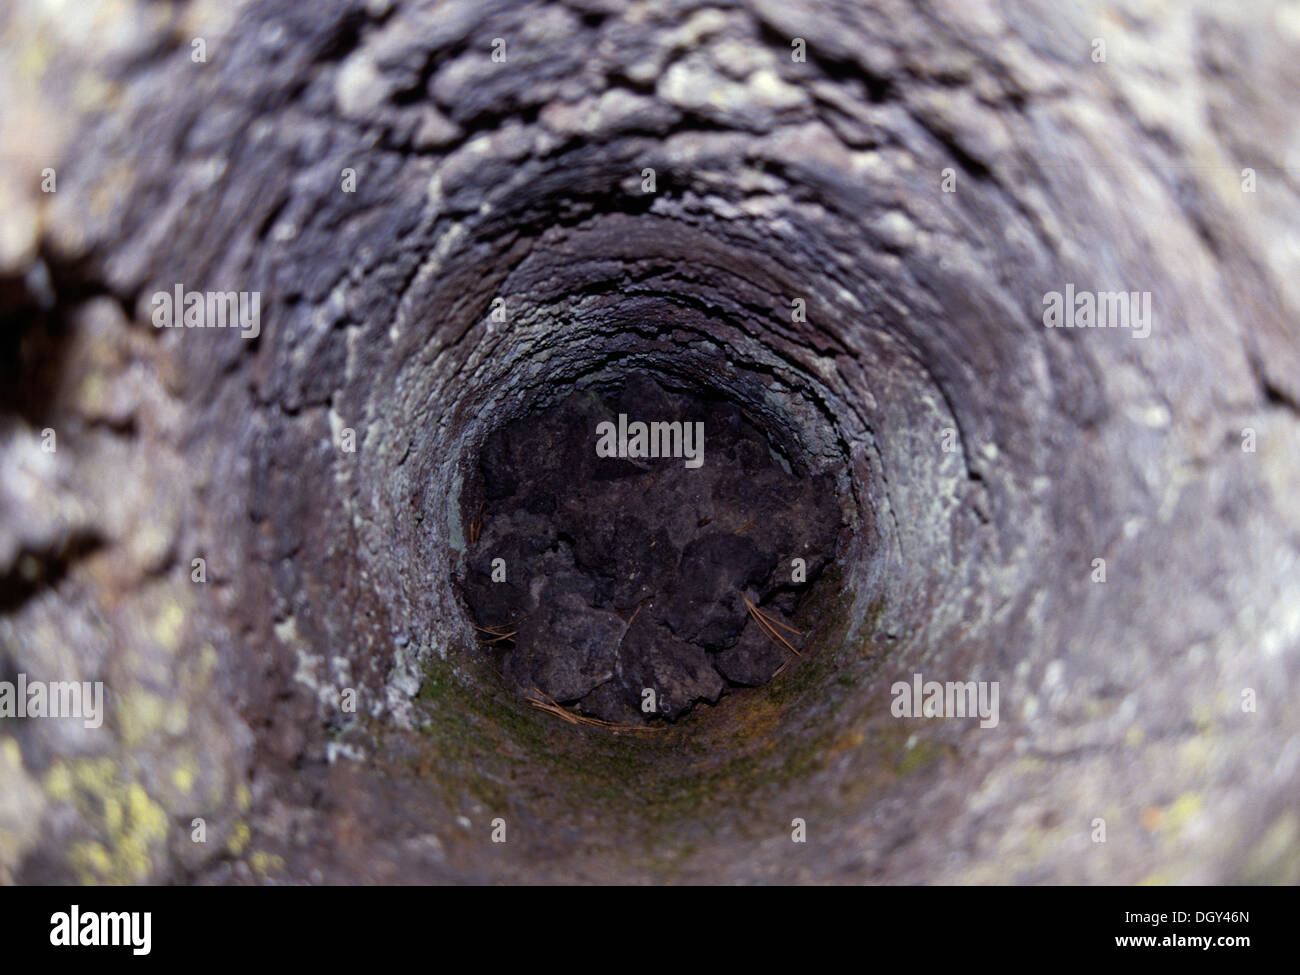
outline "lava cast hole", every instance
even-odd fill
[[[513,419],[487,435],[460,503],[468,550],[458,582],[482,652],[517,694],[585,721],[637,725],[676,720],[703,702],[713,704],[735,688],[764,684],[808,649],[795,617],[829,583],[826,569],[835,559],[842,520],[831,475],[812,475],[732,400],[671,385],[668,378],[639,374],[579,389],[558,403]]]

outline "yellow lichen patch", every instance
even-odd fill
[[[123,744],[130,748],[135,747],[163,728],[168,704],[162,697],[134,684],[120,695],[117,711]]]
[[[1176,831],[1181,830],[1203,807],[1200,799],[1195,793],[1186,793],[1176,799],[1166,812],[1166,825],[1169,830]]]
[[[107,794],[112,786],[117,773],[117,766],[110,757],[77,759],[69,763],[69,771],[75,791],[100,795]]]
[[[54,801],[69,801],[73,794],[73,782],[71,774],[65,764],[55,762],[46,774],[44,783],[47,796]]]
[[[83,819],[102,838],[74,843],[70,849],[68,862],[83,883],[141,883],[149,880],[153,871],[155,855],[165,844],[168,827],[167,815],[138,782],[125,780],[111,759],[78,759],[51,767],[45,778],[46,792],[51,798],[74,802]]]
[[[251,839],[251,829],[247,823],[242,821],[237,823],[234,829],[233,834],[227,845],[230,853],[236,856],[240,856],[247,847]]]
[[[1193,793],[1185,793],[1164,809],[1154,806],[1144,808],[1141,815],[1143,827],[1150,833],[1160,832],[1166,836],[1180,832],[1201,809],[1201,799]]]
[[[115,834],[121,830],[124,818],[124,812],[121,802],[111,796],[104,800],[104,822],[109,832]]]
[[[128,789],[128,821],[125,827],[117,836],[112,853],[119,875],[123,874],[136,881],[146,880],[152,870],[152,850],[165,842],[167,831],[167,818],[162,808],[151,800],[143,788],[134,782]]]
[[[214,647],[209,643],[204,643],[200,650],[198,675],[199,679],[206,682],[215,670],[218,662],[218,656]]]
[[[257,876],[264,878],[273,872],[283,871],[285,864],[284,858],[277,854],[271,854],[264,851],[255,851],[248,859],[249,866]]]
[[[175,653],[179,650],[182,629],[185,619],[185,613],[180,605],[173,603],[163,609],[155,620],[153,628],[153,635],[156,641],[170,653]]]
[[[69,864],[78,874],[83,884],[95,884],[99,878],[108,876],[113,870],[112,860],[104,846],[97,842],[74,843],[69,852],[68,859]]]
[[[196,775],[194,768],[187,763],[177,767],[172,774],[172,780],[173,784],[178,791],[186,795],[190,794],[195,783]]]
[[[236,803],[240,811],[245,812],[251,808],[251,793],[246,784],[240,784],[236,791]]]

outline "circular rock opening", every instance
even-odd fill
[[[6,586],[0,671],[107,683],[103,730],[74,739],[52,722],[23,722],[0,754],[18,844],[0,852],[0,873],[47,882],[300,881],[1115,882],[1295,879],[1296,715],[1267,703],[1296,686],[1296,297],[1278,250],[1295,210],[1280,149],[1252,129],[1286,132],[1281,39],[1193,3],[1148,46],[1178,90],[1163,112],[1148,58],[1089,59],[1089,39],[1118,32],[1147,45],[1150,18],[1066,18],[1025,5],[876,5],[867,19],[827,4],[757,2],[704,9],[599,3],[297,4],[263,0],[203,32],[219,56],[200,69],[169,27],[143,58],[113,56],[112,112],[87,115],[63,165],[52,151],[8,159],[32,199],[30,256],[0,272],[0,301],[19,325],[20,412],[0,440]],[[536,492],[489,499],[492,437],[516,420],[539,425],[575,394],[614,398],[637,375],[676,395],[731,402],[802,479],[831,478],[842,528],[820,580],[788,614],[803,655],[766,683],[656,710],[624,717],[582,701],[604,685],[548,688],[555,714],[528,705],[533,685],[558,675],[529,663],[512,686],[497,616],[475,615],[465,597],[480,553]],[[632,491],[539,554],[572,557],[598,522],[613,520],[608,547],[592,543],[591,586],[609,587],[614,630],[653,619],[615,598],[622,503],[647,527],[651,493]],[[152,295],[185,292],[260,295],[260,330],[152,327]],[[1152,298],[1144,328],[1047,328],[1044,300],[1097,287]],[[999,690],[997,714],[933,714],[896,695],[932,683]],[[537,607],[562,605],[551,575],[507,552],[506,581],[540,580]],[[755,542],[762,521],[743,505],[700,529]],[[1225,85],[1230,39],[1261,54]],[[74,86],[52,61],[49,120]],[[777,619],[782,608],[747,579],[735,588]],[[572,724],[578,719],[661,729],[649,735]],[[34,174],[57,163],[58,193],[39,192]],[[192,843],[186,825],[202,817],[214,842]],[[531,456],[513,469],[534,478],[550,460]],[[663,621],[675,640],[700,611]],[[707,415],[704,469],[718,456]]]
[[[508,686],[531,702],[570,720],[627,727],[673,720],[738,688],[761,685],[797,660],[806,637],[793,621],[802,604],[832,595],[825,571],[835,557],[843,524],[832,475],[815,472],[793,442],[767,431],[735,401],[683,378],[637,372],[588,379],[559,401],[517,416],[488,434],[460,502],[467,546],[457,579],[480,644]]]

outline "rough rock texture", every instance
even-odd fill
[[[0,297],[6,346],[0,457],[0,675],[105,681],[110,709],[102,730],[56,721],[0,719],[0,881],[466,880],[1119,882],[1300,881],[1300,599],[1300,248],[1299,115],[1300,19],[1295,2],[1116,3],[756,0],[748,3],[347,0],[60,5],[21,0],[0,10]],[[456,500],[489,429],[612,365],[671,368],[737,401],[836,481],[856,534],[835,566],[850,600],[809,620],[822,651],[754,693],[652,737],[571,726],[495,690],[448,580],[466,545]],[[151,294],[175,286],[261,292],[262,335],[149,327]],[[913,676],[1000,682],[1000,723],[892,717],[890,688]],[[1066,287],[1152,293],[1152,332],[1043,328],[1043,296]],[[807,820],[808,843],[789,841],[794,816]],[[510,824],[505,847],[490,843],[496,817]],[[57,192],[41,193],[44,167],[57,169]]]
[[[743,685],[763,684],[799,651],[768,635],[760,640],[782,649],[778,654],[751,638],[734,650],[743,633],[769,626],[788,641],[794,629],[786,618],[804,601],[833,600],[836,594],[820,578],[837,550],[842,517],[832,475],[802,476],[735,404],[669,390],[642,372],[611,388],[577,391],[554,408],[522,415],[490,433],[481,450],[478,475],[459,500],[462,520],[471,525],[457,578],[485,653],[524,698],[571,705],[585,715],[619,723],[677,719],[698,702],[716,703],[730,671],[743,674]],[[636,423],[677,424],[678,440],[649,440]],[[713,657],[729,650],[724,671]],[[601,455],[602,424],[609,424]]]

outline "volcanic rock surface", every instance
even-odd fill
[[[1203,0],[872,0],[269,0],[10,2],[0,5],[0,678],[104,682],[104,723],[0,718],[0,882],[1293,883],[1300,874],[1300,221],[1300,21],[1293,2]],[[747,625],[731,639],[735,521],[720,516],[693,540],[645,517],[641,496],[553,550],[525,521],[560,511],[472,497],[492,431],[638,372],[737,407],[807,479],[830,478],[844,527],[822,589],[793,611],[804,655],[760,685],[787,654]],[[757,684],[648,733],[575,725],[527,704],[472,627],[461,583],[482,554],[469,533],[483,499],[511,581],[541,581],[527,631],[580,646],[570,663],[522,670],[606,714],[626,702],[600,683],[627,607],[688,572],[702,583],[655,604],[681,627],[670,674],[647,607],[621,638],[643,664],[636,681],[711,696],[720,681]],[[151,297],[176,288],[261,294],[261,331],[152,327]],[[1151,331],[1044,327],[1044,296],[1069,289],[1151,293]],[[999,723],[893,715],[891,690],[916,680],[999,684]],[[528,490],[530,459],[496,466],[495,491]],[[665,536],[681,554],[673,571],[639,549]],[[716,469],[749,499],[742,463]],[[759,548],[784,561],[795,540]]]
[[[480,456],[482,499],[464,587],[469,607],[503,674],[525,695],[536,693],[590,716],[619,723],[679,717],[699,701],[715,702],[728,685],[761,685],[783,665],[799,638],[789,620],[834,555],[841,521],[833,477],[800,475],[734,403],[668,390],[650,377],[637,376],[605,395],[594,389],[574,394],[552,409],[518,418],[491,433]],[[624,428],[639,421],[697,426],[704,436],[698,467],[679,456],[598,456],[602,423],[612,432],[621,419]],[[660,453],[657,443],[639,451],[634,440],[630,453]],[[464,516],[474,518],[472,501]]]

